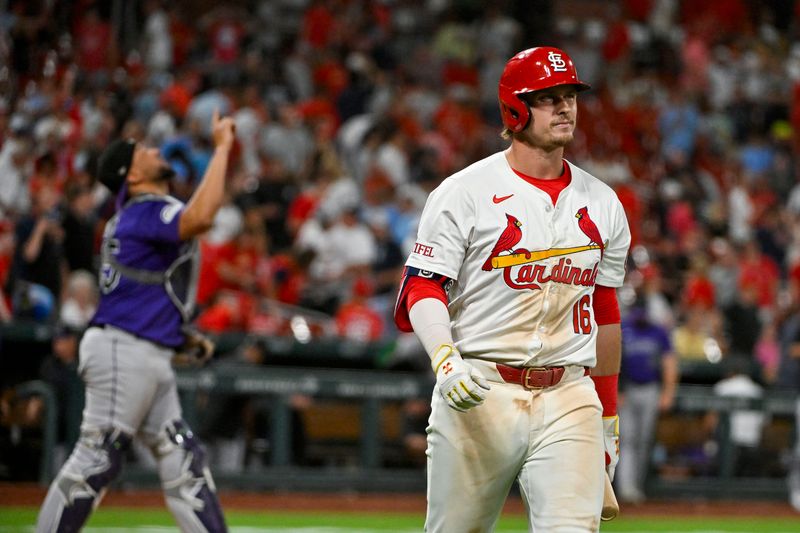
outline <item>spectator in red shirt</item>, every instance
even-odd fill
[[[769,257],[762,253],[757,242],[750,240],[743,247],[740,264],[739,286],[741,291],[750,284],[756,291],[758,304],[761,309],[768,309],[774,307],[780,275],[780,270],[777,264]]]
[[[480,115],[473,89],[467,86],[458,84],[449,88],[447,97],[442,103],[434,115],[433,120],[435,129],[440,133],[468,159],[480,150],[483,140],[481,133],[484,122]]]
[[[174,81],[164,89],[159,96],[159,103],[162,108],[176,118],[181,119],[185,116],[189,109],[193,96],[200,84],[196,73],[188,70],[180,70],[176,73]]]
[[[614,63],[627,58],[629,54],[631,46],[631,40],[628,28],[628,21],[620,17],[613,20],[609,21],[609,27],[604,41],[602,44],[602,51],[604,59],[609,63]]]
[[[708,277],[708,260],[704,253],[699,252],[694,254],[690,257],[690,269],[682,291],[682,299],[685,307],[698,307],[706,309],[710,309],[714,307],[715,303],[715,289],[713,284]]]
[[[323,93],[329,105],[336,101],[339,96],[349,83],[349,73],[342,63],[333,52],[322,52],[321,57],[317,61],[312,73],[314,83]]]
[[[303,20],[302,40],[307,43],[313,48],[320,49],[327,47],[333,39],[336,27],[336,20],[330,6],[330,2],[326,0],[317,0],[313,4],[305,13]]]
[[[308,266],[313,256],[313,252],[303,252],[293,251],[289,254],[276,256],[274,261],[276,290],[276,298],[281,302],[293,305],[298,305],[308,283]]]
[[[200,241],[200,272],[198,281],[197,298],[197,303],[202,306],[208,304],[216,293],[220,290],[222,283],[218,272],[220,263],[223,256],[222,252],[225,247],[230,245],[230,243],[217,244],[209,242],[206,238]]]
[[[177,3],[168,3],[169,17],[169,29],[173,43],[173,66],[178,67],[183,66],[189,58],[190,53],[195,43],[196,37],[196,32],[195,28],[186,22],[186,18],[181,5]]]
[[[249,311],[253,308],[252,298],[248,295],[231,291],[221,291],[215,294],[213,304],[200,313],[196,321],[197,327],[204,331],[215,333],[221,333],[229,331],[241,331],[245,330],[246,319],[250,315]]]
[[[379,340],[383,332],[383,322],[379,314],[367,304],[367,299],[372,293],[372,284],[367,278],[363,277],[354,280],[351,299],[340,306],[335,317],[338,335],[347,339],[360,342],[373,342]]]
[[[246,30],[237,13],[230,7],[223,6],[207,14],[208,33],[213,61],[218,64],[227,65],[235,62],[240,58],[243,40],[246,34]]]
[[[615,185],[614,189],[625,211],[629,226],[631,230],[631,246],[633,247],[639,243],[639,238],[643,217],[643,206],[636,189],[629,183],[624,182]]]
[[[105,20],[101,18],[96,8],[92,7],[87,10],[84,16],[80,19],[75,28],[76,58],[78,66],[84,71],[90,74],[98,74],[103,73],[116,63],[116,47],[112,35],[111,25]]]
[[[220,279],[222,289],[241,291],[252,295],[271,296],[274,288],[272,284],[273,271],[268,252],[268,239],[263,224],[258,220],[253,221],[246,221],[240,233],[234,241],[228,245],[221,248],[219,252],[219,259],[216,265],[216,272]],[[252,214],[258,215],[257,211],[252,211]]]

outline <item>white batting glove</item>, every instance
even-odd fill
[[[443,344],[436,350],[432,359],[432,364],[440,394],[450,407],[460,412],[464,412],[483,403],[486,397],[486,391],[491,390],[488,381],[475,369],[468,363],[464,361],[456,348],[449,344]]]
[[[603,417],[603,429],[606,469],[608,473],[610,480],[614,480],[615,469],[619,461],[620,452],[619,443],[619,417],[617,415],[609,417]]]

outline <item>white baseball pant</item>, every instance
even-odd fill
[[[604,452],[602,436],[602,408],[590,377],[584,375],[584,367],[568,367],[561,382],[547,389],[530,391],[519,385],[501,382],[490,372],[482,372],[493,382],[485,403],[463,414],[449,408],[436,389],[433,394],[427,449],[428,507],[425,530],[431,533],[480,533],[493,531],[513,482],[517,479],[529,516],[530,531],[554,533],[585,533],[599,531],[604,485]]]

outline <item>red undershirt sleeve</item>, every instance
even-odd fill
[[[621,319],[619,307],[615,288],[600,285],[596,285],[593,296],[592,304],[596,323],[602,325],[620,323]]]

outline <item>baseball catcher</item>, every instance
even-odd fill
[[[202,445],[182,417],[172,365],[173,356],[199,365],[213,354],[213,342],[188,328],[194,305],[198,256],[194,237],[209,229],[223,199],[229,153],[234,139],[233,119],[214,116],[211,127],[215,148],[205,176],[186,205],[168,194],[172,170],[156,149],[130,140],[113,141],[99,158],[98,179],[117,196],[117,212],[106,225],[102,243],[99,306],[81,342],[79,372],[85,383],[86,402],[77,446],[50,487],[38,517],[37,532],[79,532],[121,469],[126,450],[135,436],[141,438],[155,456],[166,502],[182,532],[221,532],[228,531]]]

